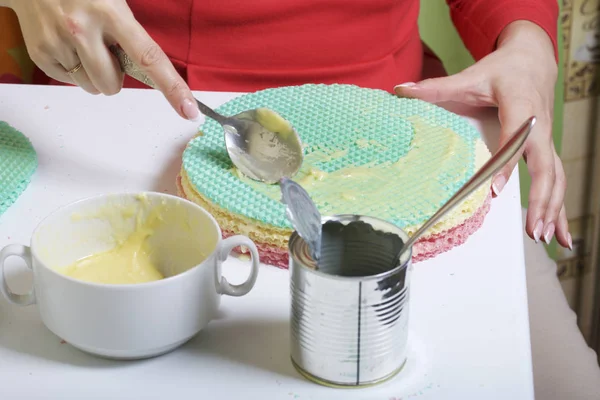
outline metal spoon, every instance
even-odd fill
[[[292,125],[277,113],[267,108],[262,108],[245,111],[231,117],[223,116],[196,99],[199,110],[206,116],[215,120],[223,127],[227,151],[233,163],[243,174],[252,179],[272,184],[277,182],[284,177],[293,177],[301,167],[303,160],[303,150],[301,140]],[[124,73],[151,87],[156,89],[156,85],[127,55],[119,46],[111,46],[110,50],[117,58]]]
[[[397,266],[403,254],[432,226],[444,215],[460,203],[490,178],[508,162],[517,152],[524,143],[528,136],[536,121],[536,118],[532,116],[524,123],[520,127],[507,143],[502,146],[476,173],[472,178],[468,181],[428,220],[417,230],[403,246],[398,254],[391,265]]]
[[[316,206],[306,191],[298,184],[290,179],[282,178],[280,182],[280,187],[282,194],[282,202],[287,205],[286,212],[288,218],[299,236],[308,244],[313,260],[318,261],[320,257],[322,228],[321,216]]]

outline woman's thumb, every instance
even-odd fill
[[[395,86],[394,91],[398,97],[410,98],[414,98],[426,101],[432,103],[446,102],[451,101],[469,104],[474,104],[474,100],[480,96],[474,96],[473,88],[475,85],[467,74],[460,73],[451,76],[424,80],[417,83],[405,83]]]

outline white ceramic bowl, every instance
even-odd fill
[[[134,359],[150,357],[169,352],[187,341],[203,329],[214,316],[219,306],[221,294],[241,296],[251,291],[257,277],[259,264],[258,252],[254,243],[244,236],[236,236],[223,240],[220,228],[214,218],[205,210],[192,202],[173,196],[157,193],[144,193],[146,201],[140,201],[140,194],[126,194],[104,195],[79,201],[58,210],[43,220],[35,230],[29,247],[16,244],[6,246],[0,253],[0,291],[12,303],[25,306],[36,303],[44,323],[51,331],[71,345],[86,352],[105,357],[120,359]],[[134,231],[136,217],[118,222],[103,210],[125,207],[147,210],[143,205],[160,206],[163,220],[149,239],[152,250],[152,258],[166,279],[140,284],[108,285],[80,281],[57,272],[55,268],[69,265],[81,258],[113,247],[112,234],[117,223],[119,230]],[[33,288],[28,294],[18,295],[11,292],[3,277],[4,261],[9,256],[20,256],[34,272]],[[242,285],[231,285],[221,274],[221,264],[236,246],[246,246],[252,255],[250,276]]]

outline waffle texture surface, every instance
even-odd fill
[[[31,143],[28,138],[5,122],[0,121],[0,215],[2,215],[17,199],[27,187],[37,167],[38,162],[36,153]]]
[[[400,99],[386,92],[347,85],[304,85],[265,90],[241,96],[217,108],[225,115],[233,115],[250,108],[269,107],[291,122],[300,135],[305,146],[305,165],[295,179],[304,186],[323,215],[347,213],[368,215],[385,219],[403,228],[418,227],[428,218],[470,178],[475,170],[478,146],[482,143],[478,131],[464,119],[439,107],[418,100]],[[279,187],[242,179],[235,172],[225,149],[222,128],[214,121],[209,120],[200,128],[203,134],[191,140],[184,153],[182,171],[193,190],[214,207],[260,225],[288,232],[292,228],[285,215],[285,207],[280,201]],[[471,208],[473,214],[484,202],[487,192]],[[315,169],[326,176],[322,179],[311,176]]]

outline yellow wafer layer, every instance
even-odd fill
[[[462,224],[474,214],[485,201],[490,191],[491,180],[483,185],[467,198],[452,210],[429,230],[425,237],[432,236],[451,229]],[[490,153],[485,143],[481,140],[477,140],[475,146],[475,170],[479,169],[490,159]],[[411,226],[403,228],[410,237],[419,229],[421,225],[416,226]]]
[[[193,189],[185,171],[182,169],[180,173],[181,179],[181,187],[184,193],[182,193],[187,199],[199,205],[215,217],[222,230],[231,232],[247,236],[252,240],[261,243],[266,243],[281,248],[287,247],[287,243],[289,238],[292,233],[292,229],[286,229],[269,226],[265,224],[240,215],[233,214],[217,206],[208,200],[204,196]]]

